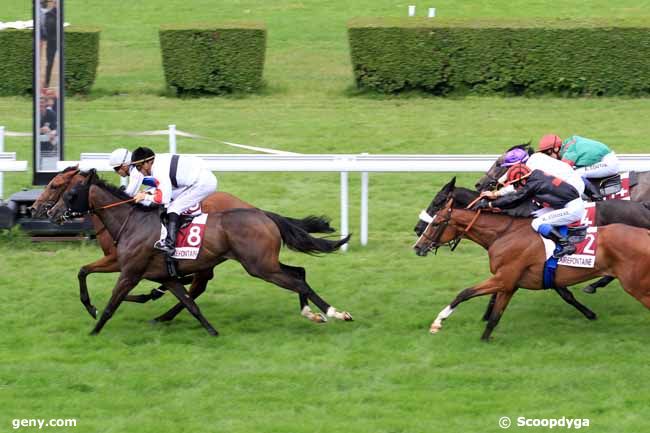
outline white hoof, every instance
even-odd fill
[[[433,323],[430,328],[430,332],[431,334],[435,334],[439,332],[441,330],[442,326],[443,325],[439,324]]]
[[[337,311],[334,307],[330,307],[327,312],[327,316],[329,317],[333,317],[340,320],[348,321],[352,321],[353,319],[349,312],[341,312]]]
[[[326,317],[326,316],[321,313],[314,313],[310,318],[310,320],[316,323],[325,323],[328,321]]]

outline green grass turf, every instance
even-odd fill
[[[98,337],[87,336],[94,323],[77,300],[77,268],[101,256],[95,244],[32,244],[15,231],[0,233],[0,326],[0,431],[10,431],[12,418],[78,418],[79,428],[59,431],[128,432],[497,432],[500,416],[590,418],[592,432],[641,432],[646,430],[648,335],[648,312],[615,284],[592,297],[577,295],[599,314],[599,321],[589,323],[552,293],[522,291],[516,295],[489,345],[479,342],[485,300],[475,299],[459,307],[438,336],[427,335],[428,325],[457,292],[489,276],[485,252],[465,240],[453,254],[443,250],[436,257],[418,258],[410,250],[417,214],[451,175],[417,174],[370,174],[370,245],[358,247],[359,175],[350,175],[352,242],[350,252],[315,258],[284,251],[282,261],[307,268],[308,281],[328,302],[353,314],[356,322],[315,325],[299,316],[297,296],[248,276],[235,262],[222,265],[198,305],[222,335],[214,340],[184,311],[172,325],[154,326],[146,323],[172,304],[170,296],[146,305],[124,304]],[[111,134],[165,128],[167,124],[215,139],[309,153],[492,153],[552,131],[562,135],[577,133],[606,141],[620,153],[647,152],[649,99],[464,98],[451,100],[410,95],[389,98],[354,94],[344,22],[355,16],[404,16],[408,2],[169,1],[111,2],[92,3],[67,0],[66,21],[102,27],[101,66],[92,95],[67,99],[67,158],[74,159],[83,151],[108,151],[117,146],[149,145],[162,152],[168,147],[164,138],[133,138]],[[247,18],[266,21],[269,31],[265,91],[259,96],[179,100],[165,95],[156,30],[165,23]],[[339,227],[338,174],[217,174],[221,188],[260,206],[287,215],[328,214]],[[647,15],[649,1],[587,2],[436,2],[438,14],[457,17],[635,17]],[[0,124],[15,132],[31,129],[31,102],[24,98],[0,98]],[[88,280],[94,304],[103,309],[117,275],[92,275]],[[240,152],[213,141],[178,140],[180,152]],[[0,21],[30,18],[27,1],[3,0]],[[5,148],[31,161],[31,141],[8,137]],[[30,174],[5,174],[6,193],[29,187]],[[477,174],[460,174],[458,184],[471,186]],[[155,285],[143,282],[134,292],[148,292]],[[419,15],[430,5],[418,4]]]

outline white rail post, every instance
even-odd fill
[[[4,144],[5,128],[4,126],[0,126],[0,152],[4,152]],[[4,197],[3,190],[3,183],[4,179],[3,174],[0,170],[0,199],[1,201]]]
[[[349,234],[348,217],[348,172],[340,172],[340,195],[341,217],[341,225],[340,229],[341,233],[341,238],[345,237]],[[341,251],[347,251],[349,245],[346,244],[341,247]]]
[[[361,216],[360,241],[361,245],[363,246],[367,245],[368,241],[368,196],[369,176],[368,172],[361,172],[361,205],[360,218]],[[362,153],[362,155],[368,155],[368,153]]]
[[[176,130],[176,125],[174,124],[170,124],[169,126],[168,124],[169,146],[169,151],[172,155],[177,153]]]

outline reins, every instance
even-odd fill
[[[94,212],[98,210],[102,210],[107,209],[124,204],[131,202],[135,200],[135,198],[131,198],[129,199],[113,203],[97,208],[90,209],[89,212]]]

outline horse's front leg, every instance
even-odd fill
[[[517,289],[516,287],[514,290],[507,292],[505,291],[497,293],[495,302],[489,318],[488,319],[485,330],[481,338],[483,341],[488,341],[492,332],[499,322],[507,306]]]
[[[80,294],[80,300],[90,315],[96,319],[97,310],[95,306],[92,305],[88,291],[87,284],[87,276],[92,273],[106,273],[119,272],[120,268],[115,254],[111,254],[106,256],[105,256],[96,261],[81,267],[78,273],[78,277]]]
[[[439,313],[429,329],[431,333],[438,333],[442,327],[442,322],[450,316],[458,305],[463,302],[478,296],[493,294],[505,290],[508,285],[497,275],[496,275],[474,287],[465,289],[458,294],[454,300]],[[509,287],[508,290],[512,291],[514,287]]]
[[[112,295],[99,320],[90,335],[97,335],[106,323],[112,316],[115,312],[128,293],[137,285],[141,278],[140,275],[135,275],[132,273],[127,273],[123,270],[121,273],[117,283],[113,290]]]

